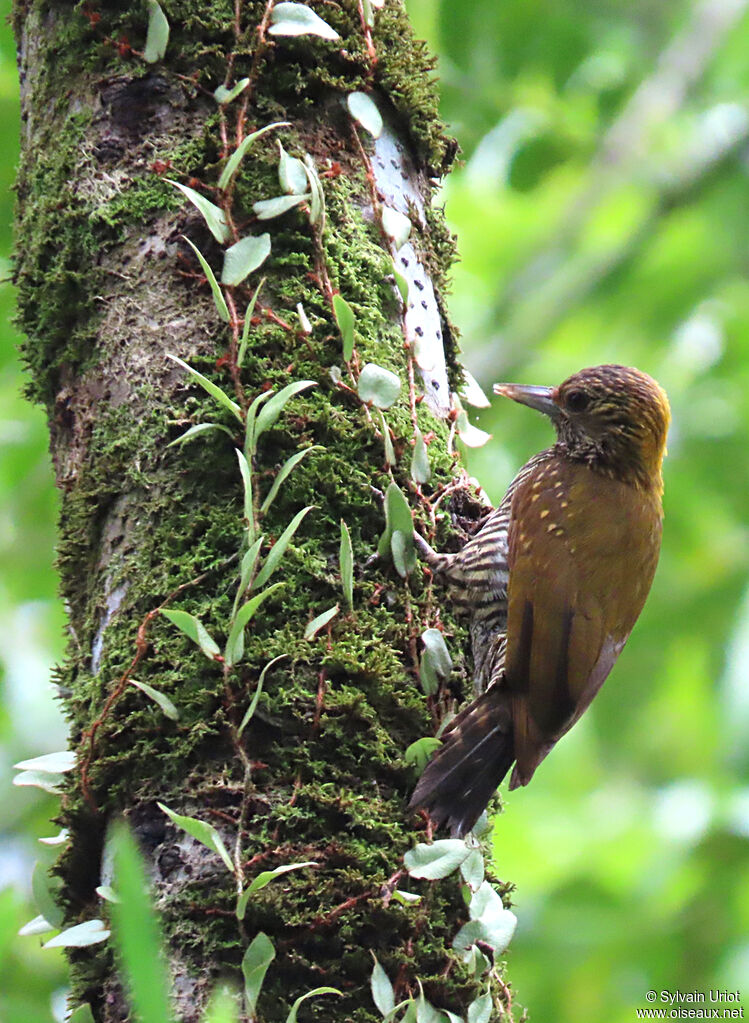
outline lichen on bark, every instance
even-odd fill
[[[265,930],[279,951],[262,992],[262,1019],[283,1019],[292,998],[321,983],[341,988],[344,998],[309,1009],[312,1017],[365,1021],[379,1019],[369,993],[373,950],[403,996],[421,983],[434,1005],[463,1013],[480,986],[449,946],[466,912],[456,881],[408,884],[425,896],[416,908],[389,899],[387,886],[425,823],[404,809],[415,775],[402,756],[409,743],[432,732],[435,723],[418,684],[417,635],[427,625],[441,624],[457,665],[452,690],[471,684],[465,629],[438,605],[421,567],[404,583],[389,565],[368,563],[384,525],[374,492],[392,481],[369,412],[331,380],[329,366],[342,364],[340,336],[320,270],[321,253],[303,208],[270,222],[273,248],[241,378],[247,396],[298,378],[316,380],[317,387],[297,397],[262,442],[254,469],[264,484],[295,449],[317,445],[286,483],[261,526],[269,544],[303,505],[314,504],[283,562],[283,592],[266,603],[247,636],[246,655],[227,688],[222,671],[163,618],[146,618],[176,588],[189,583],[172,605],[199,616],[213,635],[224,636],[234,594],[242,529],[242,494],[233,446],[224,433],[211,433],[183,448],[167,447],[188,425],[216,419],[215,405],[165,355],[175,353],[232,393],[225,357],[229,338],[181,235],[189,236],[217,268],[221,253],[200,218],[163,176],[214,186],[223,162],[221,128],[212,93],[232,63],[233,78],[250,77],[247,127],[289,120],[280,138],[292,154],[310,153],[324,178],[328,223],[322,243],[326,273],[355,311],[358,364],[374,361],[407,378],[408,353],[387,244],[373,210],[372,181],[342,99],[356,88],[373,94],[410,158],[427,213],[413,239],[442,307],[453,247],[440,215],[430,208],[433,176],[446,170],[454,150],[438,119],[431,58],[412,36],[401,0],[387,0],[368,43],[356,0],[319,7],[342,38],[334,43],[310,37],[257,41],[266,3],[178,0],[162,3],[172,30],[165,61],[149,67],[138,55],[145,37],[146,5],[31,1],[16,8],[24,116],[16,269],[30,393],[48,408],[54,466],[63,495],[58,563],[72,631],[67,660],[59,671],[72,738],[85,768],[64,793],[61,816],[72,837],[58,865],[69,922],[98,914],[99,862],[108,821],[126,816],[146,856],[167,938],[178,1019],[196,1021],[214,978],[238,966],[249,935]],[[241,811],[246,821],[241,853],[249,875],[285,862],[316,862],[251,900],[243,928],[235,920],[233,881],[216,857],[172,828],[155,801],[208,820],[232,839]],[[456,469],[447,449],[448,423],[403,397],[387,414],[399,459],[393,475],[408,490],[413,415],[430,443],[432,477],[426,498],[453,484]],[[99,947],[71,953],[73,1000],[91,1002],[97,1021],[125,1020],[128,1013],[110,952]],[[277,149],[273,133],[258,140],[236,181],[233,210],[245,229],[254,201],[277,194]],[[306,622],[341,598],[337,555],[341,517],[351,529],[356,569],[355,609],[311,642],[302,638]],[[248,800],[228,725],[245,709],[264,663],[281,654],[243,741],[254,768]],[[142,622],[149,622],[137,676],[170,696],[181,712],[172,723],[132,685],[102,714],[119,678],[126,678]],[[452,509],[471,518],[479,514],[465,487],[456,489]],[[313,324],[309,338],[294,326],[299,301]],[[452,340],[446,352],[451,383],[460,377]],[[443,517],[436,525],[444,543],[450,526]]]

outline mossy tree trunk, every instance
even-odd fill
[[[263,1020],[283,1019],[291,1000],[320,983],[340,988],[343,998],[307,1003],[310,1018],[379,1020],[369,989],[373,950],[402,999],[422,988],[432,1003],[461,1014],[486,986],[449,947],[467,912],[456,880],[406,883],[425,898],[415,907],[393,899],[405,851],[425,836],[425,820],[405,809],[415,772],[403,759],[408,744],[430,734],[448,701],[471,684],[465,638],[418,565],[403,580],[388,558],[369,562],[385,524],[379,491],[396,482],[434,542],[446,543],[445,508],[478,514],[448,451],[448,384],[460,376],[442,301],[453,246],[440,215],[430,208],[433,180],[447,169],[453,151],[438,122],[429,55],[413,38],[400,0],[373,11],[353,0],[312,4],[340,38],[271,35],[272,0],[163,0],[171,34],[163,60],[145,62],[148,4],[33,0],[16,6],[24,118],[16,271],[31,393],[48,409],[53,460],[62,497],[59,567],[70,618],[70,647],[59,679],[79,765],[63,796],[61,819],[71,835],[59,865],[68,923],[107,914],[95,892],[108,823],[126,817],[146,857],[165,931],[177,1018],[197,1021],[214,979],[236,971],[249,939],[264,930],[277,948],[259,1003]],[[295,396],[261,439],[252,466],[256,492],[251,518],[264,538],[259,564],[301,508],[311,505],[273,577],[285,584],[260,607],[246,635],[244,656],[233,667],[205,653],[157,610],[163,608],[196,615],[223,650],[248,540],[237,455],[248,407],[256,394],[303,378],[317,385]],[[217,857],[173,826],[156,802],[212,823],[235,854],[241,881],[280,864],[314,861],[251,898],[243,923],[235,917],[237,881]],[[90,1001],[97,1021],[125,1020],[129,1014],[107,943],[71,952],[73,1003]],[[267,230],[272,249],[261,269],[223,290],[230,320],[223,321],[185,235],[220,275],[224,248]],[[279,141],[323,183],[326,220],[311,199],[258,226],[252,203],[278,195]],[[450,684],[427,701],[418,682],[418,635],[436,625],[446,634],[456,667]],[[359,372],[371,361],[400,377],[401,398],[381,416],[356,396]],[[406,308],[394,283],[392,225],[382,222],[385,205],[411,218],[411,238],[398,252],[398,268],[411,285]],[[377,143],[350,115],[344,98],[355,89],[371,94],[386,123]],[[188,184],[223,210],[227,230],[220,245],[204,219],[167,178]],[[355,570],[353,612],[345,607],[338,559],[341,518],[352,533]],[[249,132],[281,120],[290,122],[256,139],[230,185],[217,188],[226,161]],[[168,354],[176,355],[211,379],[237,403],[237,415],[218,405]],[[310,448],[264,515],[258,509],[282,463],[302,448]],[[333,299],[339,292],[353,310],[355,350],[346,362]],[[428,440],[431,480],[417,484],[410,463],[420,436]],[[237,729],[265,665],[278,656],[247,730]],[[133,681],[150,685],[174,701],[180,717],[172,721]],[[242,365],[238,359],[245,308],[263,274]],[[337,603],[341,611],[312,639],[303,638],[308,621]],[[239,97],[219,108],[212,92],[249,78]],[[176,448],[167,446],[194,424],[221,425]],[[508,991],[490,976],[498,1019]],[[384,428],[391,430],[396,464],[387,466]]]

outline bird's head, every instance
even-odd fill
[[[617,365],[605,365],[581,370],[555,388],[507,384],[495,384],[494,391],[544,413],[550,417],[557,432],[558,446],[569,457],[586,462],[598,471],[641,486],[661,488],[661,467],[666,448],[666,437],[670,419],[670,409],[665,391],[648,375],[636,369]]]

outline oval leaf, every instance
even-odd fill
[[[148,0],[149,18],[146,41],[143,54],[144,60],[149,63],[155,63],[164,57],[168,43],[169,35],[169,26],[168,21],[159,4],[156,0]]]
[[[273,944],[266,934],[259,932],[248,947],[243,957],[241,966],[244,979],[244,990],[250,1012],[254,1017],[256,1009],[257,1002],[266,972],[276,953]]]
[[[379,138],[383,127],[382,117],[372,98],[366,93],[358,91],[347,95],[347,105],[352,117],[366,129],[373,138]]]
[[[301,160],[289,155],[279,140],[278,144],[280,155],[278,175],[280,187],[286,194],[295,195],[306,193],[308,185],[308,179],[304,164]]]
[[[490,991],[487,991],[475,999],[468,1007],[467,1016],[468,1023],[488,1023],[491,1017],[493,1006],[492,997]]]
[[[85,947],[105,941],[109,937],[110,933],[103,921],[99,919],[93,919],[66,929],[45,943],[42,948]]]
[[[396,250],[400,249],[408,239],[411,231],[412,225],[409,217],[397,210],[391,207],[383,206],[381,210],[382,222],[383,229],[385,233],[391,241]]]
[[[240,240],[225,251],[223,268],[221,277],[222,283],[232,286],[238,285],[252,272],[261,266],[271,252],[271,242],[269,233],[258,236],[249,236]]]
[[[315,35],[330,40],[336,40],[340,38],[339,34],[313,11],[304,4],[292,2],[283,2],[275,5],[272,12],[268,31],[269,35],[284,36]]]
[[[302,194],[286,195],[266,200],[261,200],[253,204],[253,210],[259,220],[267,220],[280,216],[288,211],[304,202],[309,201],[311,197],[309,192]]]
[[[357,391],[360,398],[367,403],[371,402],[380,409],[388,409],[397,399],[401,389],[401,381],[395,373],[373,363],[368,363],[363,367],[358,380]]]
[[[395,1008],[395,999],[393,986],[385,971],[373,954],[374,962],[374,966],[371,978],[371,988],[373,1000],[377,1008],[383,1017],[388,1015]]]
[[[468,856],[471,850],[463,841],[456,839],[443,839],[430,844],[420,843],[406,853],[404,857],[404,863],[409,874],[414,877],[429,880],[441,879],[456,871]]]
[[[37,771],[56,774],[63,773],[74,769],[76,765],[76,755],[74,751],[64,750],[21,761],[13,765],[15,769]]]
[[[354,314],[352,308],[340,294],[333,295],[333,302],[336,319],[342,337],[343,345],[343,356],[346,362],[350,360],[353,352],[354,344]]]
[[[64,777],[61,775],[37,771],[23,771],[13,777],[13,785],[20,787],[37,787],[51,794],[58,794],[62,791],[61,786]]]
[[[201,648],[203,653],[211,660],[220,653],[220,649],[198,618],[184,611],[163,609],[159,612]]]
[[[476,427],[469,422],[467,413],[463,410],[459,412],[456,423],[458,435],[462,442],[467,446],[473,448],[477,448],[486,444],[492,438],[490,434]]]
[[[427,446],[421,431],[417,426],[415,433],[415,440],[411,464],[411,475],[415,482],[422,484],[429,482],[431,472]]]
[[[225,105],[231,102],[241,94],[250,83],[250,78],[243,78],[235,84],[234,88],[228,89],[222,85],[217,88],[214,92],[214,97],[219,105]]]

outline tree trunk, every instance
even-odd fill
[[[478,505],[448,450],[449,392],[460,376],[442,299],[454,247],[441,215],[430,207],[434,178],[446,170],[454,151],[439,122],[429,54],[413,38],[400,0],[376,10],[353,0],[313,5],[339,37],[275,34],[272,0],[164,0],[171,35],[159,60],[159,10],[147,4],[30,0],[15,10],[22,86],[23,152],[19,183],[17,278],[32,396],[48,409],[56,479],[63,495],[58,562],[70,618],[70,647],[58,677],[79,765],[63,794],[61,818],[71,837],[58,865],[68,925],[107,914],[96,893],[108,824],[124,815],[146,858],[165,932],[177,1019],[197,1021],[215,978],[236,972],[249,940],[263,930],[277,948],[258,1003],[263,1020],[283,1019],[293,998],[322,983],[341,989],[343,998],[308,1003],[310,1018],[379,1020],[370,990],[373,951],[392,981],[398,1001],[423,990],[434,1005],[461,1014],[490,983],[497,1018],[507,1012],[507,991],[496,972],[483,976],[450,948],[467,913],[456,877],[432,882],[400,877],[404,853],[425,836],[425,820],[405,809],[416,774],[403,755],[410,743],[429,734],[472,673],[465,635],[412,557],[410,534],[392,523],[377,564],[369,560],[385,527],[380,492],[397,483],[431,541],[443,547],[450,532],[444,509],[475,519]],[[72,951],[72,1004],[90,1002],[96,1021],[126,1020],[129,1013],[108,943]],[[240,650],[227,657],[226,638],[249,594],[239,582],[241,558],[260,535],[260,567],[296,514],[311,504],[271,579],[284,584],[257,609]],[[220,276],[224,248],[266,231],[272,248],[264,264],[244,281],[221,286],[228,320],[222,318],[186,235]],[[280,195],[278,141],[293,158],[307,159],[306,199],[276,218],[255,224],[252,204]],[[419,684],[419,635],[439,625],[459,671],[427,701]],[[242,440],[252,400],[302,379],[316,384],[294,396],[253,449]],[[400,398],[382,416],[356,393],[366,363],[388,368],[401,380]],[[234,871],[169,820],[156,802],[212,824],[234,857]],[[262,870],[311,860],[314,864],[270,884],[250,899],[243,922],[234,915],[237,892]],[[377,142],[350,114],[345,97],[354,90],[371,95],[386,124]],[[341,518],[351,531],[355,568],[353,611],[346,607],[339,556]],[[222,651],[192,640],[159,610],[188,612],[199,620]],[[256,139],[227,187],[217,185],[229,157],[252,131],[286,121]],[[216,231],[168,178],[209,198],[224,216]],[[282,465],[300,449],[308,449],[265,513],[260,508]],[[220,405],[170,354],[204,374],[229,397]],[[239,729],[265,666],[277,657],[247,728]],[[315,636],[305,639],[307,622],[338,603],[340,610]],[[134,681],[171,698],[180,715],[175,722]],[[245,79],[245,91],[220,107],[212,92]],[[337,293],[353,312],[354,353],[344,360],[341,346],[351,337]],[[247,453],[254,493],[244,492],[235,449]],[[243,317],[262,276],[241,365]],[[410,465],[427,437],[431,477]],[[397,244],[397,268],[409,284],[407,304],[400,299],[391,261]],[[416,907],[392,897],[399,884],[424,896]],[[217,423],[185,444],[168,446],[193,425]],[[392,238],[410,217],[411,239]],[[388,466],[385,429],[395,447]]]

